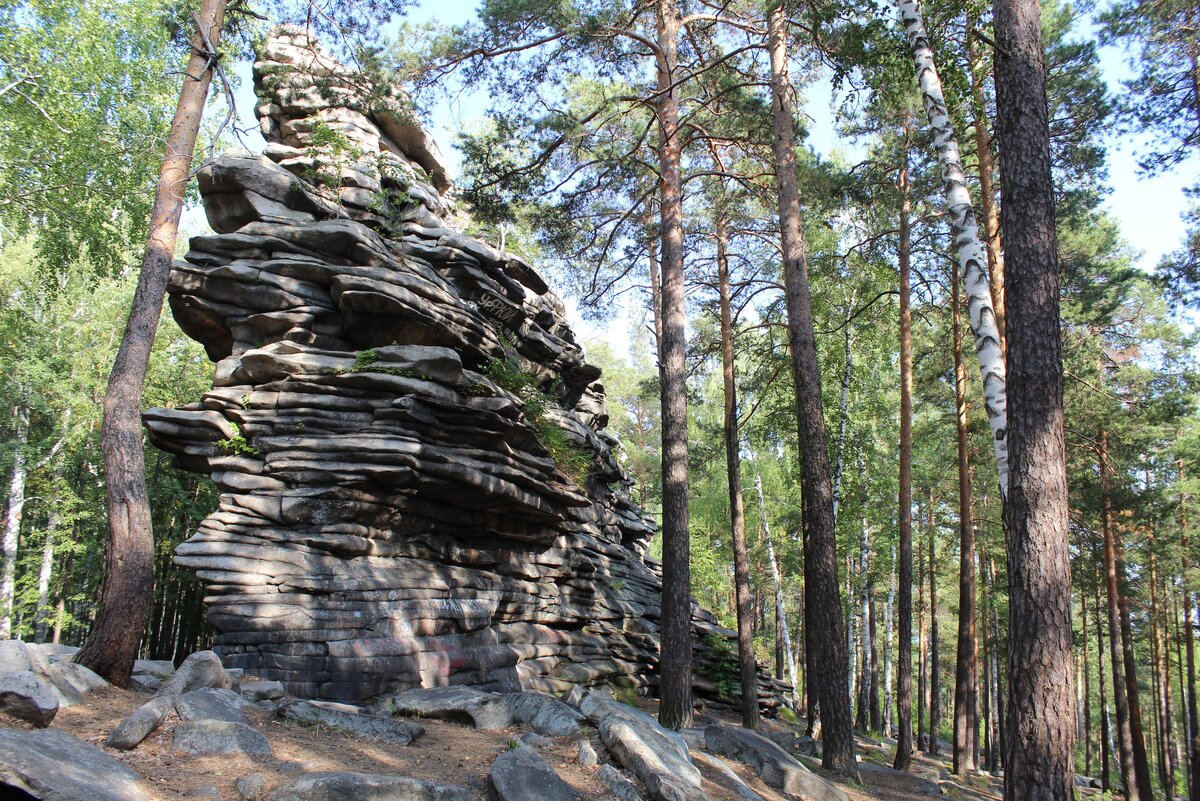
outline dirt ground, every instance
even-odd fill
[[[234,782],[241,776],[258,772],[267,778],[266,794],[306,772],[332,770],[402,775],[438,783],[464,785],[481,799],[489,798],[488,775],[493,759],[510,748],[510,742],[530,729],[525,725],[501,732],[483,732],[458,724],[422,718],[425,734],[411,746],[347,734],[327,727],[287,722],[254,707],[246,710],[250,723],[265,734],[274,749],[274,756],[191,756],[172,751],[173,730],[180,721],[172,711],[162,726],[133,751],[122,752],[104,748],[103,741],[121,720],[149,697],[109,687],[89,695],[83,703],[61,709],[51,725],[96,745],[143,776],[160,801],[206,798],[234,801],[239,798]],[[936,782],[947,766],[921,755],[915,758],[914,774],[902,774],[880,766],[889,762],[891,747],[862,739],[863,785],[836,782],[856,801],[928,801],[937,791]],[[576,743],[565,738],[537,749],[584,801],[613,798],[597,775],[599,768],[579,765]],[[951,801],[994,801],[999,798],[998,788],[984,776],[967,783],[943,786]],[[710,801],[742,801],[729,779],[714,769],[698,763]],[[788,797],[766,786],[748,767],[726,760],[741,779],[767,801],[788,801]],[[604,763],[607,756],[593,728],[589,740]],[[0,715],[0,727],[28,725]]]

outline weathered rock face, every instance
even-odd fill
[[[431,139],[391,95],[381,106],[365,102],[340,67],[295,30],[285,28],[270,38],[255,69],[266,154],[231,153],[201,168],[200,187],[214,235],[197,237],[170,277],[170,306],[179,323],[218,362],[213,388],[200,402],[177,410],[151,409],[143,417],[151,439],[187,468],[210,474],[222,491],[219,508],[176,553],[177,563],[195,569],[208,586],[207,604],[224,665],[284,682],[289,693],[303,697],[356,700],[420,686],[471,685],[483,690],[564,690],[575,684],[653,685],[658,654],[660,577],[644,551],[653,526],[630,500],[627,478],[614,457],[599,369],[586,363],[558,299],[528,264],[461,233],[450,220],[447,172]],[[697,609],[697,638],[733,635]],[[559,463],[581,457],[589,466],[582,482]],[[779,704],[764,677],[765,705]],[[698,644],[700,663],[712,656]]]

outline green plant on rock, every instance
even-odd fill
[[[254,457],[260,456],[260,451],[249,443],[237,423],[231,423],[234,434],[228,438],[217,440],[216,446],[228,455]]]

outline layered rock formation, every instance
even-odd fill
[[[217,363],[214,387],[200,402],[180,409],[152,409],[143,416],[151,439],[189,469],[210,474],[221,490],[220,505],[175,556],[206,583],[210,619],[219,633],[214,648],[226,664],[282,681],[294,696],[356,700],[413,687],[466,684],[486,689],[563,691],[574,684],[654,685],[659,641],[660,572],[644,551],[654,528],[628,496],[629,481],[614,457],[599,369],[588,364],[566,321],[564,306],[528,264],[460,232],[449,209],[447,172],[435,145],[394,94],[370,93],[296,29],[282,29],[269,39],[254,70],[266,153],[232,153],[203,166],[198,177],[213,235],[197,237],[170,277],[170,307],[180,324]],[[712,665],[724,657],[708,646],[733,634],[696,609],[698,689],[715,701]],[[780,702],[765,676],[760,687],[768,710]]]

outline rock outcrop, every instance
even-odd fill
[[[290,695],[355,701],[423,686],[468,685],[484,691],[564,691],[575,685],[653,686],[657,680],[661,579],[645,548],[654,528],[630,499],[628,480],[614,454],[599,369],[587,363],[560,302],[528,263],[463,233],[452,210],[447,171],[435,145],[395,91],[364,93],[353,77],[296,29],[283,28],[268,39],[254,68],[265,154],[236,152],[209,162],[198,173],[212,235],[198,236],[171,274],[168,299],[175,318],[217,363],[213,389],[192,406],[145,412],[149,438],[186,468],[209,474],[221,489],[220,506],[176,552],[177,564],[195,569],[206,585],[210,620],[219,633],[214,648],[226,666],[283,682]],[[734,635],[696,608],[697,664],[717,658],[704,641]],[[780,704],[774,685],[764,675],[760,687],[767,710]],[[700,676],[696,687],[716,704],[712,686]]]

